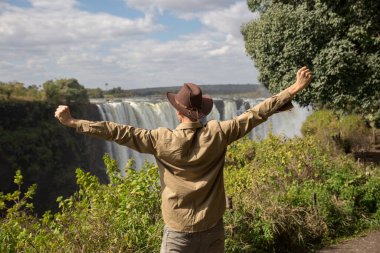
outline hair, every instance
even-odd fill
[[[182,116],[187,118],[193,122],[196,122],[200,120],[201,119],[196,120],[188,117],[179,111],[177,109],[177,113]]]

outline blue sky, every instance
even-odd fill
[[[201,84],[256,83],[258,74],[251,59],[246,55],[243,39],[240,33],[240,26],[256,17],[254,13],[249,12],[245,0],[191,0],[185,1],[169,0],[12,0],[0,0],[0,81],[20,81],[26,84],[42,84],[45,80],[76,77],[83,86],[104,88],[104,84],[108,83],[110,87],[134,88],[168,86],[179,86],[186,82],[192,82]]]

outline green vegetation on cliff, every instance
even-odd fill
[[[16,102],[29,101],[29,102],[36,101],[43,101],[47,102],[51,104],[57,104],[88,103],[88,96],[87,91],[76,79],[70,78],[72,79],[63,79],[51,80],[47,81],[40,87],[33,85],[25,87],[23,83],[17,82],[7,82],[9,83],[0,82],[0,101]]]
[[[69,196],[77,190],[77,186],[75,182],[75,170],[78,165],[87,169],[91,167],[91,171],[100,177],[103,182],[107,180],[106,175],[92,164],[90,162],[90,154],[94,152],[90,148],[95,145],[85,145],[91,140],[87,140],[82,136],[78,136],[73,129],[70,129],[60,124],[54,117],[55,105],[44,102],[3,102],[0,102],[0,113],[1,117],[0,126],[0,191],[9,192],[14,190],[12,179],[17,169],[21,169],[24,176],[25,187],[34,184],[38,185],[34,199],[37,214],[41,214],[48,209],[57,210],[56,198],[61,195],[65,196]],[[93,110],[90,114],[95,115],[94,110],[97,111],[96,106],[88,104],[89,105],[78,105],[72,106],[73,114],[91,119],[90,115],[85,115],[86,111]]]

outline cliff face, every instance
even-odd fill
[[[75,169],[79,167],[98,176],[101,182],[108,182],[102,160],[104,141],[88,137],[75,133],[75,130],[61,125],[54,117],[55,106],[40,102],[1,102],[0,108],[0,191],[9,192],[14,189],[13,178],[17,169],[21,169],[24,176],[24,188],[32,184],[37,184],[37,191],[34,199],[35,209],[38,214],[42,214],[46,210],[56,210],[56,197],[61,196],[69,196],[77,189],[75,175]],[[71,106],[71,111],[75,117],[93,120],[99,120],[100,116],[95,105],[91,104],[80,104]]]

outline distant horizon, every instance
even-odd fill
[[[218,84],[220,83],[216,83],[212,84],[196,84],[202,87],[203,86],[215,86],[219,85],[219,86],[236,85],[248,85],[257,86],[261,86],[265,87],[261,84],[257,83],[224,83]],[[149,87],[141,88],[125,89],[128,90],[132,90],[149,89],[157,89],[161,88],[165,89],[166,88],[180,87],[184,84],[181,84],[177,85],[169,86]]]
[[[176,85],[164,86],[155,86],[139,88],[133,88],[129,89],[128,87],[124,88],[121,86],[112,87],[105,89],[102,87],[96,86],[98,87],[89,87],[82,83],[79,79],[72,77],[68,78],[63,78],[61,79],[76,79],[80,85],[81,84],[84,88],[89,89],[97,89],[99,88],[103,90],[109,90],[120,87],[124,90],[132,90],[149,89],[168,88],[177,87],[181,87],[184,83]],[[260,83],[210,83],[212,84],[206,83],[208,84],[198,84],[196,85],[202,86],[206,86],[211,85],[209,86],[224,85],[249,85],[264,86]],[[54,81],[58,80],[62,78],[55,78],[56,79],[50,79],[45,81],[40,84],[30,83],[32,84],[27,84],[18,80],[14,80],[5,82],[2,80],[0,80],[0,84],[1,82],[5,83],[14,82],[22,83],[27,87],[34,85],[42,87],[43,83],[44,83],[50,80]],[[103,86],[105,86],[104,83]]]
[[[223,97],[228,96],[233,96],[237,95],[241,96],[246,95],[244,96],[248,98],[255,97],[264,97],[270,94],[266,87],[262,85],[246,84],[217,84],[213,85],[200,85],[204,94],[214,95]],[[150,88],[130,89],[121,89],[121,91],[114,93],[107,93],[112,90],[100,90],[103,92],[107,92],[103,95],[109,95],[113,96],[117,99],[136,97],[153,97],[160,96],[165,97],[166,92],[177,92],[181,86],[169,86],[167,87],[154,87]]]

